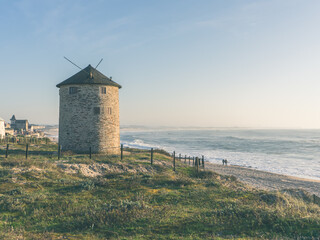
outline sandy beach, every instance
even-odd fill
[[[214,171],[220,174],[227,175],[234,175],[237,179],[254,187],[267,190],[272,190],[295,189],[302,189],[312,194],[314,194],[320,197],[320,181],[318,180],[306,179],[277,174],[258,170],[237,166],[231,165],[225,166],[217,164],[210,163],[206,163],[206,168]]]

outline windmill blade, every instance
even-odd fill
[[[66,57],[64,55],[64,58],[72,64],[77,67],[81,70],[88,74],[90,73],[87,72],[83,69],[74,63]]]
[[[65,59],[75,66],[82,70],[82,68],[77,65],[70,60],[66,57],[64,56]]]
[[[97,68],[103,60],[103,57],[99,62],[95,68],[96,71]]]

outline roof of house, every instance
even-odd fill
[[[120,88],[122,86],[118,84],[110,79],[94,68],[90,65],[88,65],[88,66],[74,75],[62,82],[56,85],[59,88],[64,85],[68,85],[89,84],[94,84],[107,85],[114,86]]]
[[[14,122],[19,123],[24,123],[29,121],[27,120],[17,120]]]
[[[16,119],[14,114],[10,120],[16,120]]]

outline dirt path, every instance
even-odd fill
[[[242,181],[254,187],[268,190],[295,189],[303,189],[307,191],[312,194],[315,194],[320,197],[320,181],[293,177],[289,176],[283,175],[267,172],[236,166],[231,165],[227,166],[219,165],[218,164],[206,163],[206,168],[214,171],[220,174],[227,175],[232,175],[238,178],[238,180]]]

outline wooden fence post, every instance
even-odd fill
[[[197,174],[199,171],[199,160],[197,156],[195,161],[196,167]]]
[[[189,166],[190,164],[190,155],[189,157]]]
[[[28,144],[26,144],[26,161],[28,158]]]
[[[9,144],[7,144],[6,151],[6,159],[8,156]]]
[[[194,167],[195,163],[195,157],[193,157],[193,164],[192,164]]]
[[[202,155],[202,164],[203,170],[205,168],[204,161],[204,155]]]
[[[61,149],[61,145],[59,143],[58,145],[58,160],[60,160]]]
[[[175,171],[175,150],[173,153],[173,171]]]
[[[92,159],[92,147],[90,145],[89,150],[89,158]]]
[[[181,161],[181,154],[179,154],[179,161]]]
[[[185,154],[185,164],[186,162],[187,156]]]
[[[123,144],[121,144],[121,162],[123,159]]]
[[[151,165],[153,165],[153,148],[151,148]]]

